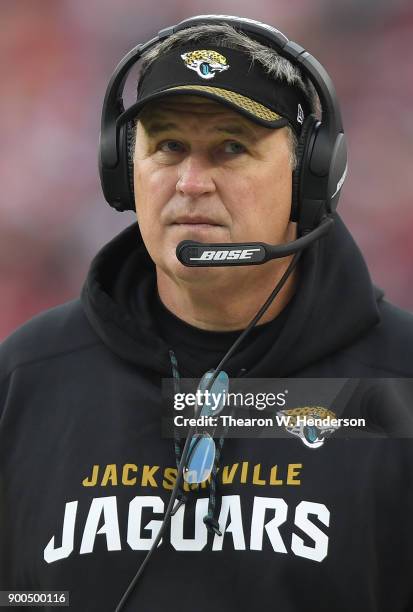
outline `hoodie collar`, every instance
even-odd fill
[[[305,367],[350,344],[381,320],[377,303],[384,293],[373,286],[364,260],[356,244],[339,216],[335,214],[335,223],[330,233],[306,250],[300,261],[298,286],[286,320],[274,343],[265,350],[247,374],[251,377],[285,377],[295,374]],[[93,260],[82,292],[82,303],[90,324],[106,346],[121,358],[165,377],[171,376],[168,347],[159,335],[151,306],[156,295],[156,277],[154,265],[142,241],[137,222],[124,230],[103,248]],[[128,308],[128,294],[135,286],[137,291],[137,314],[132,313]]]

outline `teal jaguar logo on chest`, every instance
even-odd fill
[[[321,447],[327,437],[333,434],[340,426],[336,414],[330,410],[317,406],[300,407],[278,411],[277,415],[283,418],[283,423],[287,432],[300,438],[305,446],[314,449]]]
[[[218,52],[211,50],[197,50],[183,53],[181,56],[187,68],[193,70],[203,79],[208,80],[214,78],[216,73],[224,71],[229,69],[229,65],[226,58]]]

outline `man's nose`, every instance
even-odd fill
[[[211,163],[205,156],[192,154],[187,157],[179,166],[179,171],[178,180],[176,186],[176,191],[181,194],[191,197],[195,197],[214,192],[216,188],[213,178],[213,167]]]

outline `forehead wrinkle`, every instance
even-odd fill
[[[242,124],[237,125],[230,125],[218,127],[215,129],[220,132],[226,133],[233,136],[237,136],[246,137],[253,141],[257,141],[259,137],[257,133],[252,129]]]
[[[250,126],[244,121],[242,117],[231,118],[219,125],[213,125],[206,131],[213,132],[225,133],[233,136],[237,136],[246,137],[255,142],[259,137],[254,126]],[[158,112],[156,114],[146,117],[142,123],[146,133],[150,136],[154,136],[158,134],[172,130],[183,131],[187,129],[193,129],[185,125],[179,125],[172,121],[168,121],[162,113]],[[197,111],[193,113],[185,111],[185,114],[189,114],[200,115]]]
[[[156,134],[170,130],[179,129],[177,124],[160,120],[150,120],[142,124],[147,134],[152,135],[156,135]]]

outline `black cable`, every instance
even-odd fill
[[[297,264],[302,252],[303,251],[298,251],[294,256],[279,282],[266,301],[262,306],[246,328],[230,348],[215,370],[209,382],[212,384],[222,369],[225,362],[230,358],[249,332],[263,315],[284,285]]]
[[[121,612],[127,600],[141,576],[149,560],[157,546],[165,530],[171,514],[179,490],[184,469],[186,463],[192,437],[196,430],[196,426],[192,426],[189,430],[186,438],[179,465],[175,484],[171,494],[164,518],[158,533],[149,551],[123,595],[114,612]],[[263,315],[282,288],[293,271],[297,264],[302,252],[302,250],[295,254],[282,277],[268,298],[248,325],[224,356],[214,371],[207,385],[207,389],[209,390],[225,364],[227,362],[244,339],[257,322]]]
[[[173,489],[170,498],[163,522],[153,543],[145,558],[121,599],[114,612],[120,612],[123,608],[128,598],[143,572],[153,552],[158,545],[166,527],[172,511],[174,502],[175,502],[180,485],[183,472],[186,463],[186,459],[188,452],[192,436],[195,431],[196,427],[194,426],[189,429],[178,468],[177,478]]]

